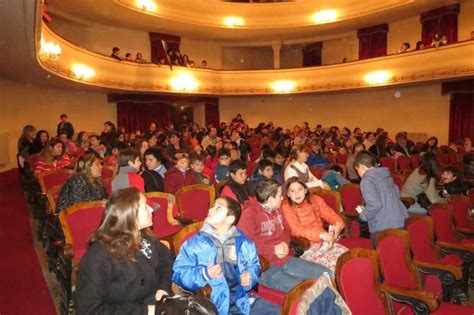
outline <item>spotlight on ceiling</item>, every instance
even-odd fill
[[[156,3],[152,0],[136,0],[136,6],[141,9],[148,12],[155,12],[157,11],[157,7]]]
[[[330,10],[322,10],[317,12],[313,14],[312,19],[316,24],[322,24],[334,22],[337,19],[338,15],[338,11],[333,9],[328,9]]]
[[[271,86],[274,92],[281,93],[289,93],[295,90],[297,86],[297,82],[296,81],[286,80],[282,80],[278,81],[275,81],[271,83]]]
[[[364,76],[364,81],[370,85],[379,85],[384,84],[388,82],[392,79],[393,76],[391,71],[388,71],[384,70],[382,71],[375,71],[368,73]]]
[[[242,26],[245,24],[243,19],[242,17],[232,16],[228,16],[223,19],[223,24],[229,27],[235,27]]]

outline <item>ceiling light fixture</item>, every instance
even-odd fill
[[[242,26],[245,24],[243,18],[234,16],[229,16],[224,18],[223,22],[226,26],[231,27],[235,27]]]
[[[337,19],[338,15],[338,11],[333,9],[328,9],[330,10],[322,10],[315,13],[314,14],[312,18],[315,23],[320,24],[329,23],[333,22]]]
[[[278,93],[288,93],[296,89],[297,85],[297,83],[296,81],[286,80],[281,80],[279,81],[275,81],[271,83],[271,86],[274,91]]]
[[[41,36],[40,43],[40,47],[39,54],[42,59],[55,61],[58,59],[59,55],[61,55],[62,51],[61,47],[59,45],[52,42],[46,42],[44,38],[42,37]]]
[[[79,79],[89,79],[95,76],[95,71],[91,68],[83,64],[73,64],[71,67],[71,69],[76,77]]]
[[[376,71],[368,73],[364,76],[364,81],[370,85],[379,85],[384,84],[388,82],[392,79],[393,76],[391,71],[388,71],[385,70],[381,71]]]
[[[188,92],[196,90],[199,86],[199,81],[195,80],[193,76],[188,73],[183,73],[178,75],[170,80],[170,84],[173,90],[178,91]]]
[[[136,6],[148,12],[155,12],[157,11],[157,7],[156,3],[152,0],[136,0]]]

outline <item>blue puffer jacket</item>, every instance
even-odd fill
[[[209,284],[212,289],[211,300],[217,308],[220,315],[227,315],[229,311],[230,294],[229,287],[224,276],[213,280],[208,276],[207,271],[208,265],[217,263],[217,249],[210,237],[201,231],[198,234],[186,241],[182,246],[173,266],[173,282],[185,289],[192,291],[200,289]],[[256,248],[254,243],[250,240],[237,228],[238,235],[235,242],[237,257],[237,264],[240,274],[250,271],[251,277],[251,284],[246,287],[238,286],[236,294],[236,305],[243,314],[249,314],[250,310],[249,297],[249,291],[257,284],[260,272],[260,265]]]
[[[369,229],[370,233],[378,232],[388,228],[400,228],[404,226],[405,219],[408,215],[407,211],[400,199],[399,189],[395,184],[391,175],[388,169],[383,167],[367,169],[361,181],[360,187],[366,210],[361,213],[360,217],[368,222]]]

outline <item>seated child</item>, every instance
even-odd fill
[[[177,158],[176,165],[172,167],[165,173],[164,182],[164,191],[174,195],[182,186],[197,184],[198,182],[196,177],[193,171],[189,169],[189,159],[186,155],[182,155]]]
[[[214,178],[217,183],[229,179],[229,172],[230,156],[230,152],[227,148],[222,148],[218,153],[218,163],[215,168]]]
[[[144,153],[144,155],[146,168],[141,175],[144,179],[146,192],[164,192],[163,181],[163,176],[166,169],[162,163],[162,161],[164,158],[160,150],[156,147],[148,148]]]
[[[229,173],[230,179],[229,181],[222,190],[221,196],[227,196],[238,202],[242,205],[249,199],[254,196],[254,187],[251,183],[247,181],[247,164],[240,160],[235,160],[230,163],[229,168]]]
[[[194,173],[196,177],[198,185],[199,184],[209,185],[212,183],[207,175],[203,173],[204,167],[204,159],[201,155],[191,154],[191,169]]]
[[[458,194],[465,194],[469,187],[464,183],[460,177],[460,173],[458,169],[452,166],[447,166],[441,174],[441,182],[443,186],[440,192],[441,197],[447,198],[451,195]]]
[[[145,193],[144,185],[144,181],[142,177],[137,174],[140,170],[141,165],[141,161],[137,151],[133,149],[126,149],[120,151],[118,158],[119,167],[119,171],[117,175],[112,182],[112,192],[115,192],[121,189],[133,187],[137,188],[141,193]]]
[[[256,171],[254,173],[251,179],[251,184],[255,185],[261,180],[265,178],[268,179],[272,179],[272,178],[279,182],[281,184],[282,184],[281,177],[274,173],[274,165],[270,159],[263,159],[258,162]]]

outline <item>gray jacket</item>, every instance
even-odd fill
[[[399,190],[392,178],[388,169],[384,167],[380,167],[367,170],[362,179],[360,185],[362,196],[365,203],[365,210],[361,213],[360,218],[368,222],[370,233],[378,232],[388,228],[400,228],[404,226],[405,219],[408,215],[406,208],[400,200]]]
[[[416,200],[418,195],[424,192],[431,203],[446,203],[447,199],[441,197],[436,189],[435,184],[435,179],[433,178],[430,179],[429,184],[426,180],[426,175],[419,174],[419,168],[416,168],[407,179],[400,193],[402,197],[410,197]]]

